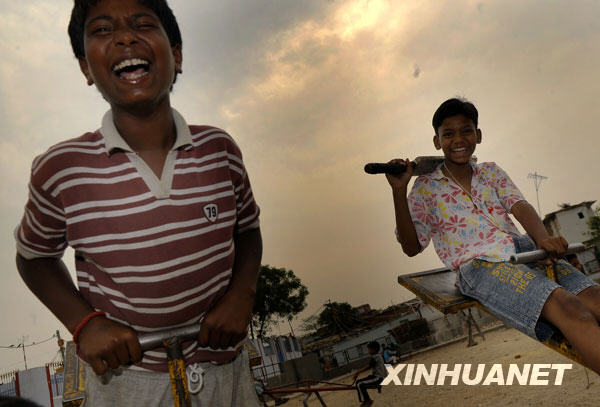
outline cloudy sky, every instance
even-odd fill
[[[368,176],[361,171],[366,162],[433,154],[431,116],[439,104],[448,97],[465,96],[479,107],[483,142],[476,153],[480,161],[495,161],[504,168],[536,207],[535,189],[527,174],[536,171],[548,177],[541,185],[540,200],[542,213],[554,211],[559,203],[600,199],[598,127],[600,84],[600,5],[599,1],[493,0],[483,2],[464,0],[244,0],[194,1],[170,0],[183,31],[184,74],[178,78],[171,101],[190,123],[215,125],[227,129],[241,146],[256,197],[262,209],[263,263],[294,270],[310,291],[305,317],[316,311],[328,299],[381,308],[413,297],[396,283],[397,275],[441,266],[431,247],[415,258],[406,258],[392,236],[394,226],[391,193],[383,176]],[[107,106],[94,88],[87,87],[70,49],[66,31],[72,0],[0,1],[0,186],[0,260],[2,268],[0,346],[46,339],[59,327],[64,338],[71,336],[25,287],[15,269],[12,230],[22,217],[31,160],[57,142],[96,129]],[[55,356],[57,346],[53,342],[27,349],[28,366],[45,363]],[[23,367],[21,351],[0,348],[0,372]],[[65,261],[73,269],[72,252],[66,252]]]

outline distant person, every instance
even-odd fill
[[[382,344],[381,347],[382,350],[381,353],[385,363],[388,364],[391,356],[390,351],[387,346],[386,344]]]
[[[423,251],[432,239],[439,258],[447,267],[458,272],[458,284],[462,294],[476,299],[489,311],[511,326],[540,341],[548,340],[557,327],[580,354],[587,365],[600,375],[600,286],[561,258],[566,254],[567,242],[561,237],[549,236],[535,209],[529,204],[507,174],[494,162],[475,163],[472,159],[477,144],[482,143],[482,133],[478,126],[478,111],[472,103],[458,99],[449,99],[441,104],[433,116],[432,124],[434,129],[433,143],[436,149],[443,151],[445,159],[432,173],[418,177],[408,195],[408,185],[414,171],[409,160],[395,159],[389,162],[407,165],[407,171],[401,175],[386,175],[392,190],[395,212],[397,238],[406,254],[412,257]],[[550,254],[547,262],[554,262],[558,283],[547,277],[543,267],[534,264],[522,265],[508,262],[511,255],[521,251],[534,250],[536,245]],[[508,214],[513,215],[532,239],[520,235]],[[505,148],[520,148],[516,145]]]
[[[396,350],[390,349],[392,348],[388,345],[384,344],[383,343],[382,348],[383,349],[382,354],[385,364],[393,364],[397,363],[398,357],[397,359],[397,354]]]
[[[356,382],[356,386],[360,403],[361,401],[361,406],[371,406],[373,403],[368,393],[367,389],[376,389],[387,375],[387,372],[383,358],[380,352],[380,344],[375,341],[367,343],[367,349],[371,357],[369,360],[369,364],[363,369],[356,372],[353,377]],[[361,373],[368,371],[371,370],[371,374],[363,379],[356,380]]]
[[[572,253],[566,256],[567,261],[574,267],[579,270],[579,271],[584,272],[584,269],[578,258],[576,254]]]

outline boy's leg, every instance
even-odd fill
[[[462,266],[459,271],[459,286],[462,293],[478,300],[486,309],[509,325],[542,342],[548,340],[557,329],[561,330],[565,336],[582,355],[587,363],[600,373],[600,357],[594,355],[594,350],[589,350],[589,345],[595,343],[596,352],[600,353],[600,332],[594,316],[585,304],[576,295],[597,284],[578,272],[574,272],[562,262],[557,263],[555,270],[558,278],[558,283],[546,277],[545,271],[536,267],[531,268],[526,265],[503,263],[492,263],[476,259]],[[572,337],[573,329],[586,330],[588,326],[593,333],[589,338]]]
[[[595,317],[598,322],[600,322],[600,286],[592,286],[580,292],[577,296],[590,310]]]
[[[600,327],[593,313],[584,302],[578,297],[561,288],[557,288],[549,296],[542,310],[542,316],[557,327],[580,354],[586,365],[600,375]],[[595,287],[591,287],[581,292],[591,289]]]
[[[366,379],[358,379],[356,383],[357,392],[358,394],[358,398],[360,402],[368,401],[369,400],[369,396],[366,390],[362,385],[362,382]]]
[[[376,388],[382,381],[382,379],[374,375],[370,375],[365,378],[361,379],[357,381],[357,388],[359,391],[359,401],[371,401],[370,397],[367,390],[369,388]],[[362,395],[362,400],[361,398]]]
[[[553,265],[558,282],[562,287],[555,290],[550,294],[542,309],[541,316],[557,327],[581,355],[587,365],[595,371],[600,374],[599,368],[600,352],[598,351],[600,343],[600,327],[598,323],[600,319],[600,286],[564,260],[560,260]],[[540,270],[544,270],[545,266],[535,265]]]
[[[203,363],[202,366],[205,371],[204,378],[204,386],[200,392],[196,395],[192,395],[192,404],[195,406],[240,406],[257,407],[260,405],[250,371],[247,349],[245,347],[242,352],[231,362],[226,364],[216,365]]]
[[[595,317],[597,321],[600,321],[600,286],[569,263],[563,260],[556,262],[554,266],[558,282],[564,289],[578,297],[587,307]]]
[[[142,371],[137,371],[129,369],[121,369],[116,373],[111,376],[108,384],[103,384],[100,378],[93,371],[89,365],[85,364],[86,385],[86,406],[99,407],[127,406],[132,405],[155,407],[168,407],[173,405],[173,401],[170,383],[170,378],[168,373],[158,373]]]
[[[478,300],[489,311],[513,327],[543,342],[550,338],[555,328],[559,329],[563,334],[580,353],[586,364],[600,375],[600,328],[593,313],[586,303],[596,289],[584,292],[598,285],[562,261],[558,262],[555,267],[558,283],[546,277],[545,271],[523,265],[506,263],[492,263],[476,259],[460,267],[459,273],[459,286],[462,293]],[[582,294],[586,302],[576,295]]]
[[[572,294],[576,295],[588,308],[592,313],[598,322],[600,322],[600,286],[579,270],[569,263],[563,260],[560,260],[554,264],[554,268],[558,282],[563,288]],[[544,271],[546,266],[539,265],[535,265],[536,269]]]

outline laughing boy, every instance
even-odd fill
[[[182,344],[188,368],[204,369],[204,387],[192,397],[193,404],[217,406],[258,405],[243,347],[253,303],[262,250],[257,208],[239,148],[228,134],[211,126],[189,126],[181,115],[170,106],[170,92],[178,74],[182,74],[182,41],[177,21],[165,0],[75,0],[68,31],[74,53],[88,85],[94,85],[110,106],[98,130],[55,145],[33,161],[25,214],[16,232],[18,270],[30,289],[71,332],[81,358],[88,364],[87,401],[91,406],[171,406],[172,400],[165,351],[159,349],[142,354],[136,333],[157,331],[195,323],[202,325],[198,339]],[[61,258],[67,245],[75,250],[78,288],[74,285]],[[96,376],[118,367],[123,371],[104,386]]]

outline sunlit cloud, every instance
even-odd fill
[[[366,162],[433,154],[431,114],[444,99],[462,94],[478,105],[484,138],[476,153],[482,161],[495,161],[504,167],[531,201],[536,194],[526,175],[535,170],[549,177],[540,191],[542,211],[555,210],[555,203],[600,199],[600,190],[592,175],[600,173],[596,137],[600,57],[596,49],[600,39],[600,3],[502,0],[440,2],[436,0],[294,0],[273,2],[269,0],[202,2],[170,0],[184,31],[184,70],[171,97],[174,105],[190,123],[216,125],[229,131],[241,147],[261,211],[265,263],[293,269],[309,287],[309,313],[328,299],[383,306],[412,296],[396,284],[397,274],[433,268],[440,264],[431,247],[415,258],[405,258],[393,237],[394,223],[391,196],[385,178],[365,175],[361,169]],[[0,185],[5,193],[0,201],[5,239],[0,244],[6,278],[0,297],[7,308],[17,292],[23,314],[5,316],[17,332],[42,338],[23,322],[32,311],[37,317],[39,328],[58,324],[20,282],[13,265],[14,243],[10,235],[25,205],[30,164],[34,157],[55,143],[98,128],[102,114],[108,107],[94,88],[87,87],[70,49],[66,29],[72,0],[32,0],[24,2],[0,0],[0,140],[0,170],[4,175]],[[71,252],[64,257],[71,266]]]

